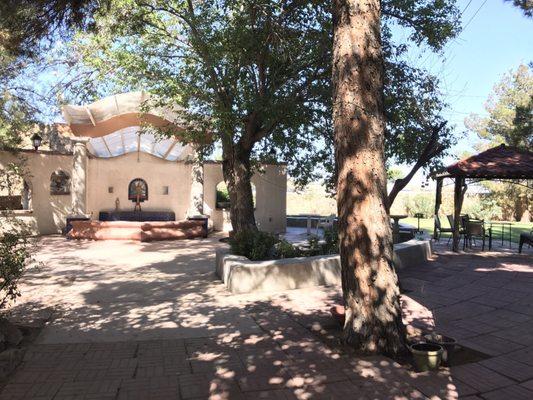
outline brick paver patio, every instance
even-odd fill
[[[328,312],[329,306],[338,301],[340,288],[311,288],[284,292],[235,296],[226,292],[213,273],[214,249],[221,245],[216,237],[205,240],[174,243],[68,242],[58,237],[43,238],[37,257],[45,265],[28,275],[22,288],[23,296],[14,311],[22,314],[48,305],[57,309],[56,316],[26,353],[24,361],[1,392],[0,399],[372,399],[464,398],[469,399],[533,399],[533,269],[531,256],[508,253],[477,253],[454,255],[440,248],[435,260],[427,265],[400,271],[405,319],[412,329],[433,329],[457,338],[460,344],[486,354],[485,359],[432,373],[417,373],[385,357],[360,357],[340,350],[336,340],[338,329]]]

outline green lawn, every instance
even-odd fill
[[[520,233],[526,232],[529,233],[533,228],[533,223],[528,223],[512,222],[511,239],[514,242],[518,244],[519,240]],[[432,235],[434,224],[432,217],[431,219],[420,219],[420,228],[425,231],[427,231]],[[492,233],[494,241],[501,240],[501,225],[494,225]],[[404,223],[417,227],[417,218],[405,218],[399,222]],[[443,228],[449,227],[448,223],[446,218],[441,218],[441,223],[443,224]],[[508,241],[509,233],[507,225],[505,228],[505,241]],[[450,235],[445,233],[441,237],[447,237]]]

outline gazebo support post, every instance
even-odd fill
[[[437,224],[436,219],[438,216],[440,208],[442,201],[442,196],[443,178],[437,178],[436,183],[436,194],[435,198],[434,219],[434,231],[433,236],[436,241],[438,238]]]
[[[459,250],[461,217],[461,211],[463,202],[464,194],[463,188],[465,181],[464,177],[457,176],[455,177],[454,198],[454,217],[453,246],[452,248],[454,252],[458,252]]]

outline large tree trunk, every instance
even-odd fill
[[[224,179],[227,185],[230,198],[230,215],[233,231],[235,233],[247,230],[255,230],[257,229],[255,220],[253,198],[251,182],[252,175],[250,161],[250,157],[240,151],[234,152],[223,160],[223,171]]]
[[[380,0],[334,0],[334,7],[333,102],[336,160],[338,169],[337,196],[339,223],[340,252],[342,268],[342,285],[346,314],[344,330],[344,338],[346,342],[365,352],[374,353],[397,354],[404,351],[405,333],[401,316],[398,281],[392,260],[393,252],[392,235],[387,207],[386,177],[384,150],[383,72],[380,31]]]

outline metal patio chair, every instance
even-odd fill
[[[467,246],[472,248],[472,240],[475,245],[475,238],[481,238],[482,242],[482,252],[485,248],[485,240],[488,239],[489,249],[490,251],[492,247],[492,228],[485,228],[484,221],[471,220],[467,220],[465,223],[465,228],[463,244],[463,251]]]

